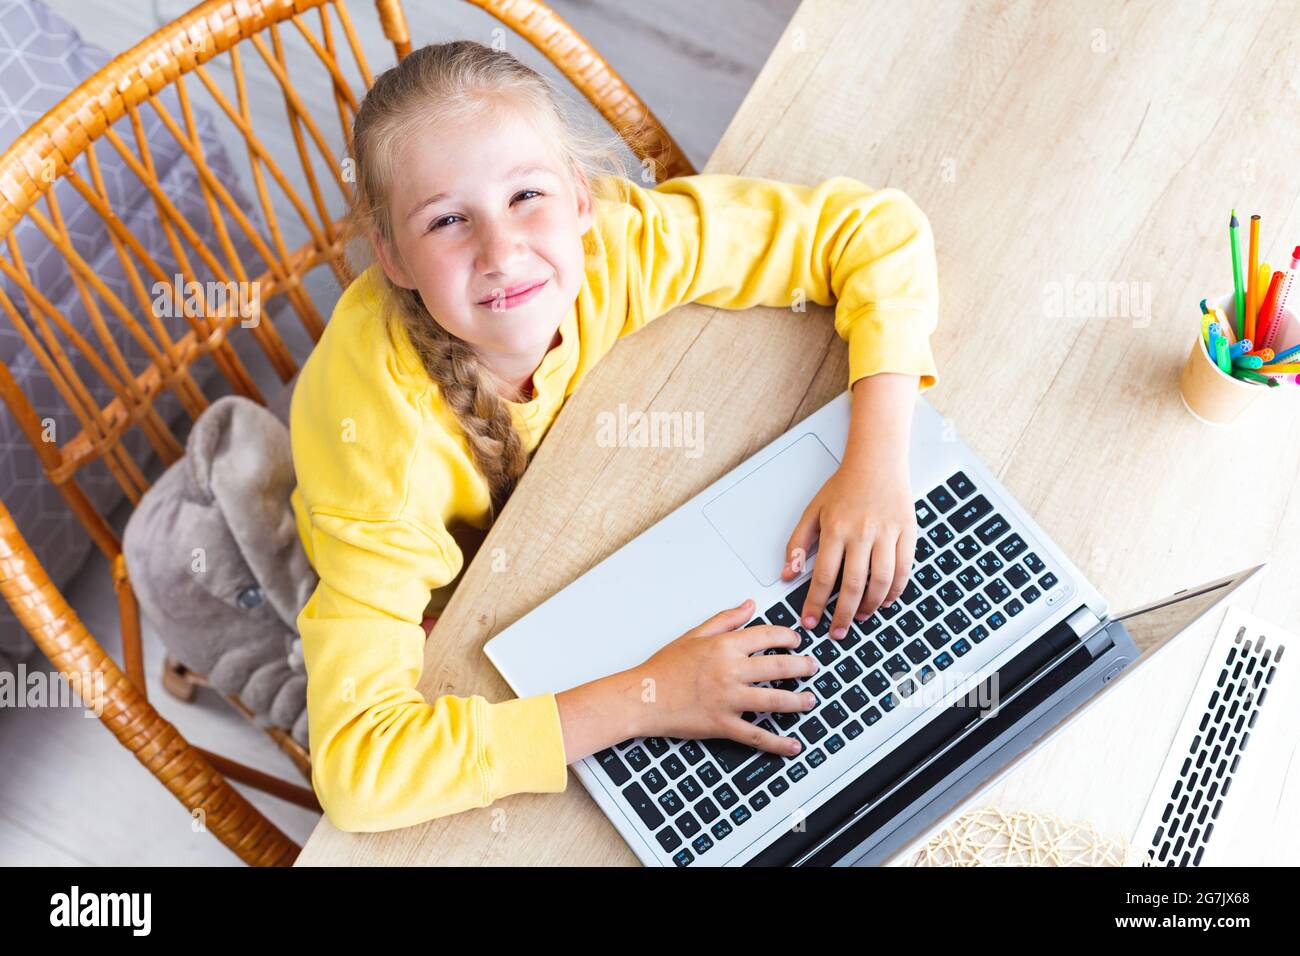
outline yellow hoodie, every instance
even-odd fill
[[[320,581],[297,621],[305,656],[313,784],[327,816],[340,829],[379,832],[490,804],[512,792],[561,792],[568,781],[561,729],[554,693],[492,704],[480,696],[425,699],[416,689],[423,661],[422,615],[459,575],[473,542],[488,525],[489,491],[473,465],[466,441],[402,331],[385,335],[372,266],[346,289],[296,384],[291,407],[292,450],[297,479],[292,501],[297,528]],[[849,383],[878,372],[916,373],[922,391],[938,382],[929,340],[938,315],[937,269],[930,223],[911,199],[896,189],[874,190],[853,179],[838,176],[815,186],[713,174],[678,178],[648,190],[622,178],[600,178],[583,287],[561,324],[562,342],[546,354],[535,376],[535,397],[510,406],[529,453],[537,447],[576,385],[617,340],[683,303],[694,302],[730,309],[790,306],[799,294],[822,305],[836,304],[835,328],[849,346]]]

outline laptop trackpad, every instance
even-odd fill
[[[838,461],[814,433],[807,433],[705,506],[702,513],[763,587],[777,582],[786,557],[785,550],[795,526],[811,499],[838,467]]]

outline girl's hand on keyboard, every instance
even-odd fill
[[[793,630],[769,625],[744,627],[755,615],[754,601],[747,599],[741,606],[725,610],[668,644],[634,670],[646,705],[640,735],[697,739],[725,737],[774,754],[795,755],[802,748],[798,740],[776,735],[742,719],[741,712],[805,712],[816,704],[813,694],[753,686],[756,682],[809,677],[819,669],[815,658],[785,653],[767,655],[760,653],[769,648],[795,648],[801,639]]]
[[[891,604],[905,589],[915,552],[917,529],[906,457],[883,455],[852,460],[848,458],[817,493],[798,522],[787,546],[787,563],[782,573],[783,580],[792,580],[804,571],[801,560],[817,542],[817,560],[804,608],[798,609],[803,627],[814,628],[821,618],[842,568],[842,581],[830,628],[831,637],[844,638],[851,619],[863,620],[881,606]]]

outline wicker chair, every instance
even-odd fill
[[[294,314],[315,341],[325,324],[303,281],[312,270],[327,269],[341,289],[349,279],[338,215],[350,194],[349,184],[298,88],[305,78],[289,74],[282,34],[302,38],[315,56],[318,79],[330,92],[345,143],[363,90],[352,88],[347,72],[367,87],[373,79],[343,0],[208,0],[115,59],[79,86],[5,151],[0,163],[0,271],[21,294],[24,310],[0,287],[0,321],[11,322],[79,421],[82,431],[61,445],[42,440],[42,422],[8,367],[0,363],[0,393],[32,445],[47,475],[110,564],[121,619],[123,667],[106,654],[50,580],[0,500],[0,593],[61,674],[103,674],[102,722],[221,841],[248,864],[290,865],[301,849],[229,784],[229,778],[319,811],[313,791],[194,746],[147,699],[138,610],[120,539],[78,484],[78,471],[94,460],[104,462],[133,506],[150,484],[120,439],[138,425],[164,466],[176,461],[184,449],[154,405],[160,393],[173,392],[191,421],[210,403],[192,376],[197,362],[208,357],[235,393],[266,403],[231,342],[242,316],[226,307],[184,316],[191,330],[174,342],[151,316],[142,281],[173,281],[109,206],[95,151],[101,144],[119,154],[147,189],[187,283],[242,279],[260,283],[262,320],[250,330],[281,381],[288,382],[298,369],[266,305],[279,298],[281,315]],[[643,103],[578,33],[537,0],[471,0],[544,53],[602,114],[659,180],[694,172],[683,153]],[[141,114],[155,111],[193,166],[222,249],[209,248],[160,188],[146,141],[139,134]],[[89,269],[64,231],[53,183],[62,177],[104,222],[123,268],[135,279],[139,302],[122,301]],[[190,101],[201,84],[247,152],[261,220],[241,209],[209,167],[195,133]],[[62,257],[102,341],[67,335],[68,321],[32,283],[12,230],[26,216]],[[297,155],[272,156],[254,130],[241,55],[265,64],[282,96]],[[121,321],[138,340],[152,342],[148,365],[120,376],[92,351],[114,354],[107,326]],[[399,59],[411,50],[407,24],[399,0],[375,0],[383,32]],[[116,397],[103,408],[93,399],[68,358],[79,350],[93,360]],[[257,277],[245,273],[230,236],[254,248],[265,268]],[[225,56],[236,91],[233,103],[204,64]],[[185,675],[168,662],[163,685],[184,695],[184,684],[202,683],[202,675]],[[310,780],[309,758],[285,733],[276,738]],[[174,88],[182,115],[171,113],[156,94]],[[291,226],[308,239],[295,249],[285,243]],[[297,189],[284,171],[302,168]]]

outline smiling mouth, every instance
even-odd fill
[[[524,283],[504,289],[495,290],[493,295],[481,300],[478,304],[482,306],[508,309],[524,303],[535,297],[550,280],[544,279],[539,281]]]

